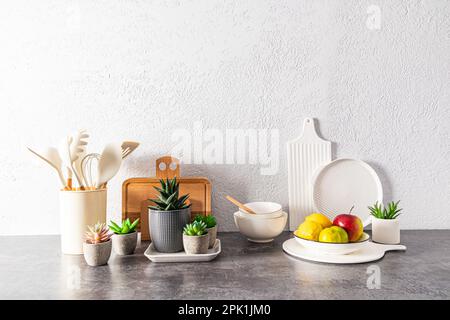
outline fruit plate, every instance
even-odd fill
[[[360,249],[352,253],[344,255],[337,255],[321,254],[313,250],[307,249],[304,247],[294,239],[289,239],[283,243],[283,251],[293,257],[315,262],[337,264],[352,264],[365,263],[378,260],[384,257],[385,253],[388,251],[396,251],[398,250],[405,251],[407,246],[401,245],[387,245],[379,244],[368,241],[366,245]]]
[[[186,262],[204,262],[211,261],[219,255],[221,251],[221,243],[219,239],[216,239],[214,246],[205,254],[188,254],[184,251],[175,253],[162,253],[157,251],[154,247],[153,243],[150,243],[144,254],[147,258],[153,262],[163,262],[167,263]]]
[[[327,243],[309,240],[303,239],[294,234],[296,243],[297,241],[301,246],[318,254],[327,255],[346,255],[352,253],[365,247],[369,242],[370,237],[367,233],[363,233],[363,234],[358,242],[346,243]]]

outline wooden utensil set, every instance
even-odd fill
[[[28,150],[51,166],[57,172],[63,191],[97,190],[106,188],[107,182],[115,176],[120,168],[123,159],[130,155],[140,144],[132,141],[125,141],[121,145],[113,143],[107,144],[101,153],[86,153],[89,135],[85,130],[81,130],[73,135],[68,137],[61,142],[59,149],[50,147],[43,151],[38,153],[30,148]],[[77,183],[76,188],[73,184],[73,176]]]

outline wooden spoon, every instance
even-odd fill
[[[237,200],[228,195],[226,197],[227,201],[228,200],[237,206],[241,209],[250,214],[256,214],[255,212],[243,204],[241,203]]]

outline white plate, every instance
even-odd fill
[[[198,262],[202,262],[211,261],[219,255],[221,251],[221,242],[217,238],[213,248],[209,249],[207,254],[187,254],[184,251],[175,253],[163,253],[156,251],[152,242],[145,251],[144,255],[153,262]]]
[[[366,246],[369,242],[370,237],[367,233],[363,233],[362,237],[358,242],[346,243],[327,243],[309,240],[303,239],[299,237],[294,234],[295,240],[305,248],[312,251],[320,254],[337,255],[346,255],[361,249]]]
[[[354,206],[352,214],[357,215],[362,221],[364,226],[370,225],[370,214],[368,206],[372,206],[377,202],[382,204],[383,196],[383,192],[381,182],[375,171],[366,163],[360,160],[352,159],[338,159],[326,165],[317,171],[313,180],[313,194],[314,204],[317,211],[326,215],[332,220],[339,214],[348,213],[351,207]]]
[[[283,250],[291,256],[305,260],[324,263],[343,264],[351,264],[364,263],[378,260],[384,257],[386,251],[406,250],[406,246],[400,245],[385,245],[374,243],[369,241],[365,247],[350,254],[344,255],[322,255],[312,250],[309,250],[305,248],[294,239],[290,239],[283,243]]]

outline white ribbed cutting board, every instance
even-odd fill
[[[289,230],[294,231],[307,215],[311,214],[314,210],[312,181],[313,175],[317,169],[331,161],[331,141],[326,141],[319,137],[316,131],[313,118],[305,118],[303,126],[303,132],[300,137],[287,143],[289,203]]]

